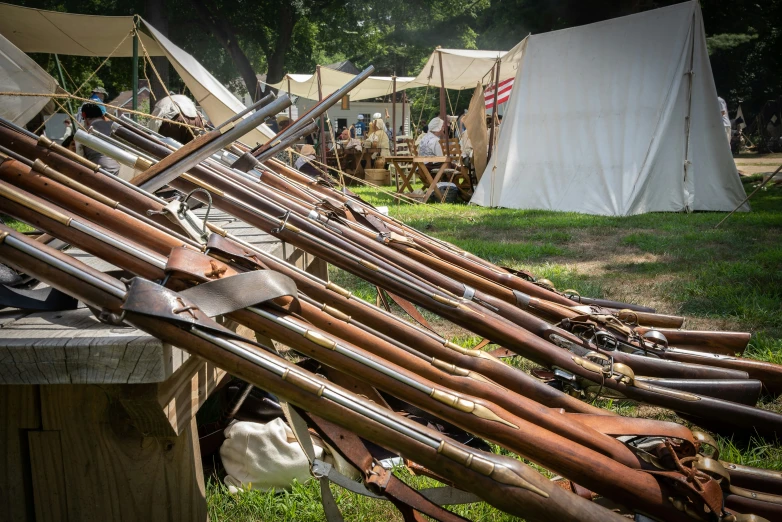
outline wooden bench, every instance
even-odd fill
[[[110,326],[97,321],[86,307],[74,310],[31,314],[18,311],[0,312],[0,512],[2,521],[128,521],[207,521],[205,491],[195,414],[226,373],[216,366],[136,329]],[[237,236],[326,280],[327,264],[219,211],[213,211],[210,220]],[[103,271],[114,267],[76,249],[68,253]]]

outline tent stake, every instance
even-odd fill
[[[732,211],[713,228],[717,228],[732,215],[753,196],[769,182],[782,170],[782,165],[780,165],[774,173],[765,180],[748,196]]]

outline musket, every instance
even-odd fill
[[[618,352],[613,356],[619,362],[632,365],[641,373],[654,377],[669,377],[686,378],[690,377],[711,378],[742,378],[747,376],[739,371],[724,370],[702,366],[670,365],[661,360],[637,357],[633,360],[633,355]],[[538,335],[543,335],[551,329],[549,325],[544,322],[536,321],[513,306],[503,306],[503,315],[524,327],[533,329]],[[426,274],[427,279],[437,281],[438,286],[445,288],[453,293],[461,283],[454,282],[441,274],[431,271]],[[256,191],[261,191],[260,186],[248,186],[251,181],[236,177],[235,172],[223,173],[233,177],[236,182]],[[219,186],[219,182],[208,173],[201,172],[201,181],[213,187]],[[342,227],[337,223],[331,223],[329,228],[337,228],[343,237],[347,237],[352,231]],[[376,242],[366,240],[361,247],[371,250],[378,254]],[[495,300],[491,303],[490,298],[479,296],[480,300],[498,308],[503,305]],[[280,206],[278,212],[285,213],[296,205],[288,201],[286,206]],[[397,256],[394,260],[401,264],[408,261]],[[360,235],[355,234],[349,239],[358,240],[362,239]],[[265,193],[271,199],[279,198],[279,194],[273,195]],[[185,188],[179,187],[186,191],[192,190],[192,185]],[[304,214],[307,209],[299,207],[299,211]],[[558,335],[567,337],[566,333],[559,331]],[[186,183],[180,179],[179,183]],[[578,340],[571,338],[571,342]],[[206,175],[209,179],[202,177]],[[757,393],[760,389],[756,387]]]
[[[330,108],[337,103],[352,90],[369,77],[374,71],[374,67],[371,65],[364,70],[340,88],[333,93],[317,103],[308,111],[286,128],[281,131],[266,143],[257,147],[250,151],[250,155],[260,159],[264,159],[272,155],[268,153],[268,149],[276,143],[295,135],[297,138],[303,134],[302,129],[316,119],[324,114]]]
[[[392,217],[379,213],[372,207],[359,199],[353,198],[331,188],[314,184],[306,179],[306,176],[275,160],[270,160],[264,164],[279,174],[303,184],[307,184],[313,191],[355,207],[360,207],[361,211],[372,215],[394,231],[398,233],[412,236],[441,257],[452,263],[519,290],[535,296],[565,305],[573,305],[574,300],[580,303],[604,306],[618,310],[627,309],[649,314],[655,312],[651,308],[625,303],[583,297],[573,293],[569,298],[565,292],[559,293],[553,290],[547,285],[534,284],[534,282],[518,276],[511,271],[492,264],[485,260],[444,241],[425,234]],[[530,280],[535,278],[530,274],[525,274]],[[681,317],[674,320],[681,325]]]
[[[387,363],[379,366],[377,361],[366,363],[371,360],[356,347],[327,336],[306,325],[298,324],[293,320],[256,308],[247,308],[251,312],[268,320],[261,323],[241,320],[241,316],[235,318],[244,324],[264,333],[328,364],[366,378],[373,383],[383,385],[386,379],[384,390],[395,392],[399,396],[452,422],[456,420],[458,426],[458,418],[454,418],[453,408],[439,409],[437,403],[452,404],[473,422],[467,423],[474,431],[490,438],[518,452],[518,445],[514,447],[514,441],[518,442],[518,431],[522,429],[525,433],[524,441],[527,445],[526,450],[521,453],[528,456],[536,451],[543,451],[542,463],[551,466],[552,462],[556,463],[555,448],[562,446],[562,442],[554,435],[545,433],[531,425],[525,427],[511,424],[515,422],[521,425],[525,422],[500,410],[500,415],[471,398],[456,395],[451,391],[446,391],[420,379],[416,381],[414,374],[407,374],[400,368]],[[103,258],[126,268],[136,265],[122,264],[130,254],[150,263],[150,267],[145,274],[154,277],[160,276],[158,269],[165,265],[163,259],[151,260],[151,254],[147,252],[142,253],[136,245],[125,244],[117,238],[107,239],[107,232],[97,229],[89,231],[89,224],[79,223],[73,227],[73,219],[68,227],[95,239],[103,239],[110,248],[103,251]],[[586,454],[574,459],[566,458],[563,465],[561,459],[557,466],[570,466],[569,473],[583,483],[591,486],[600,481],[594,474],[595,469],[599,469],[602,456]],[[197,273],[205,273],[195,269],[198,265],[190,255],[187,263],[175,263],[166,277],[169,281],[172,273],[186,273],[191,277],[198,277]],[[643,503],[639,491],[622,494],[610,481],[595,489],[599,492],[608,491],[618,496],[620,501],[630,498]],[[24,198],[7,187],[3,187],[2,193],[17,201]],[[399,390],[399,384],[406,381],[416,383],[407,394]],[[433,399],[434,406],[422,404],[420,395],[415,391],[422,392]],[[580,474],[573,469],[573,461],[589,463]],[[50,208],[41,210],[50,216],[63,215],[62,209]],[[657,498],[654,490],[647,479],[647,484],[640,490]],[[226,268],[218,269],[212,261],[211,271],[220,273],[222,278],[227,277]],[[103,223],[111,213],[110,208],[99,209]],[[108,255],[113,252],[112,248],[124,248],[124,252],[112,257]],[[42,205],[33,197],[29,195],[25,197],[31,205]],[[489,423],[489,429],[475,429],[475,424]],[[605,473],[606,477],[616,475],[617,469],[610,473],[610,462]],[[335,363],[334,357],[341,359],[332,353],[342,356],[340,365]],[[625,477],[624,483],[630,483],[629,476],[626,472],[621,474]],[[68,241],[76,242],[79,238],[71,236]],[[652,500],[652,508],[643,505],[643,509],[656,509]],[[146,236],[146,230],[138,230],[142,237]],[[502,432],[508,432],[508,437],[503,440]],[[308,344],[314,346],[315,350],[307,349]],[[390,378],[396,386],[387,384]],[[76,194],[68,194],[69,199]],[[643,473],[641,477],[650,477]],[[196,256],[201,255],[191,251]]]
[[[677,403],[674,407],[702,416],[716,415],[727,403],[723,403],[720,408],[720,401],[712,401],[706,397],[700,397],[693,394],[668,392],[663,388],[657,385],[646,384],[640,379],[636,382],[633,375],[630,381],[623,381],[624,377],[612,375],[612,378],[606,379],[606,387],[615,386],[627,394],[638,396],[644,396],[648,400],[662,399],[669,408],[671,403]],[[741,424],[759,426],[756,416],[767,417],[768,422],[764,424],[765,428],[775,430],[773,414],[749,408],[742,411],[738,404],[730,404],[731,409],[736,410],[737,414],[730,417],[735,420],[738,428]],[[436,307],[445,312],[451,312],[451,318],[455,317],[454,312],[460,315],[465,311],[460,307],[450,305],[454,301],[446,296],[425,290],[425,296],[437,303]],[[598,365],[578,357],[566,358],[559,357],[563,364],[567,364],[577,372],[580,370],[574,366],[597,373]],[[267,214],[266,219],[274,223],[275,228],[286,228],[281,226],[294,216],[288,215],[285,220],[272,217]],[[257,209],[249,214],[244,206],[240,205],[232,210],[228,209],[232,214],[242,217],[242,210],[249,216],[258,215]],[[357,259],[353,262],[360,268],[370,270],[372,274],[378,271],[372,269],[373,265],[361,264],[362,259]],[[331,252],[334,251],[331,244],[320,241],[315,244],[320,247],[328,246]],[[213,197],[220,201],[224,194],[221,188],[221,194],[213,193]],[[344,259],[333,259],[335,263],[345,265]],[[258,221],[257,217],[245,217],[245,221],[252,220]],[[606,375],[605,369],[600,370],[600,376]],[[468,315],[467,319],[475,319],[474,315]],[[403,286],[404,291],[414,287]],[[266,226],[267,231],[271,231],[272,226]],[[300,231],[299,225],[295,225],[295,230]],[[296,236],[303,236],[301,232],[296,232]],[[465,320],[463,314],[458,320]],[[556,352],[554,356],[563,355]],[[492,327],[487,322],[486,327]],[[351,264],[352,269],[356,267]],[[503,325],[498,328],[505,328]],[[292,227],[287,227],[292,231]],[[626,385],[631,382],[631,386]]]
[[[181,155],[168,157],[169,161],[164,160],[158,163],[152,168],[148,169],[135,179],[133,183],[144,189],[151,190],[152,185],[148,180],[155,179],[156,188],[162,187],[170,180],[189,170],[211,154],[213,150],[219,149],[246,134],[263,122],[266,118],[283,110],[292,103],[287,95],[284,95],[248,116],[228,129],[213,130],[197,138],[180,149]]]
[[[664,328],[680,328],[684,318],[623,309],[614,311],[609,311],[596,306],[578,305],[566,299],[559,304],[546,299],[558,296],[550,293],[546,298],[533,297],[534,305],[527,308],[528,311],[554,322],[588,313],[593,314],[603,314],[612,313],[615,317],[632,325],[649,325]],[[667,331],[671,333],[670,345],[678,348],[731,355],[742,352],[751,337],[748,333],[722,332]],[[396,248],[405,248],[405,252],[419,260],[443,271],[451,270],[450,264],[463,262],[465,254],[442,248],[438,243],[428,242],[423,245],[419,243],[411,246],[398,244]],[[266,163],[276,171],[293,180],[287,182],[288,191],[301,199],[301,184],[308,183],[308,189],[332,200],[341,200],[356,209],[356,201],[328,187],[313,183],[297,172],[272,160]],[[476,274],[469,280],[464,279],[460,280],[484,291],[492,289],[492,285],[487,284],[488,279],[500,285],[500,293],[493,295],[504,298],[507,302],[514,302],[510,287],[504,285],[512,283],[512,277],[495,269],[491,270],[481,264],[482,275]],[[286,181],[281,181],[278,177],[269,175],[269,169],[261,164],[254,164],[255,168],[263,170],[264,174],[261,179],[276,188],[286,188]],[[389,218],[376,212],[369,206],[365,205],[354,214],[360,216],[362,211],[372,215],[374,219],[389,220]],[[515,288],[521,291],[541,290],[535,285]],[[410,237],[410,227],[396,231],[407,234],[407,241],[418,239]],[[641,336],[648,328],[638,327]],[[475,267],[462,264],[462,268]],[[355,226],[347,221],[346,226]]]
[[[420,282],[410,282],[411,273],[406,274],[397,267],[383,261],[381,266],[379,260],[368,261],[363,251],[356,250],[354,246],[341,238],[336,238],[327,227],[312,227],[313,234],[301,233],[301,226],[306,227],[312,223],[301,220],[285,206],[273,204],[268,200],[260,200],[255,192],[248,189],[246,179],[236,177],[233,172],[226,172],[227,176],[216,177],[208,170],[201,167],[195,167],[191,174],[198,173],[190,178],[198,178],[203,187],[217,188],[219,194],[212,193],[218,207],[227,198],[239,205],[229,212],[235,215],[239,212],[250,210],[250,215],[259,214],[259,207],[271,208],[280,218],[274,217],[266,211],[266,226],[253,223],[271,233],[295,244],[306,236],[318,243],[308,248],[323,247],[330,251],[329,261],[337,265],[352,271],[359,270],[365,276],[390,276],[405,287],[402,296],[408,290],[413,289],[418,290],[417,297],[423,292],[428,299],[419,305],[432,307],[431,300],[438,301],[436,308],[453,312],[453,294],[443,294],[441,289],[436,289]],[[598,387],[613,388],[618,386],[622,389],[622,393],[634,395],[645,395],[646,400],[663,400],[667,406],[671,402],[678,403],[678,408],[684,408],[684,413],[693,413],[697,410],[700,416],[716,415],[718,410],[716,404],[711,407],[703,402],[699,402],[696,409],[692,403],[704,398],[685,393],[678,394],[672,392],[666,396],[660,381],[650,384],[635,379],[634,372],[621,363],[616,366],[610,363],[610,369],[605,368],[595,377],[602,362],[600,359],[591,361],[586,360],[582,357],[570,357],[551,349],[549,344],[539,344],[531,350],[529,336],[519,344],[519,336],[513,336],[512,345],[521,346],[519,353],[533,360],[537,357],[537,362],[546,361],[542,364],[554,365],[552,359],[558,359],[557,365],[567,372],[589,380],[609,374],[614,375],[612,379],[608,379]],[[665,361],[644,357],[637,357],[633,364],[650,377],[658,377],[663,370],[662,376],[675,376],[681,378],[692,376],[692,372],[697,372],[697,377],[731,378],[741,378],[746,376],[740,372],[696,365],[670,365]],[[547,339],[565,341],[566,347],[571,348],[582,346],[581,341],[575,337],[568,338],[569,333],[561,330],[554,331],[544,322],[530,322],[530,317],[517,308],[505,307],[503,311],[511,316],[524,326],[538,329],[538,334],[551,332]],[[173,186],[188,192],[200,186],[184,179],[179,179],[171,182]],[[240,188],[252,203],[226,194],[226,190]],[[426,275],[444,286],[451,285],[452,290],[454,282],[435,273]],[[611,355],[619,361],[632,361],[633,355],[620,352]],[[626,377],[616,376],[613,371],[615,367],[625,372]],[[362,247],[372,250],[377,247],[373,242],[367,242]],[[581,355],[586,355],[594,351],[588,345]],[[346,236],[354,231],[344,228],[339,231]],[[295,222],[298,219],[300,224],[290,227],[280,226]],[[346,265],[345,258],[348,252],[354,255]],[[224,184],[225,178],[234,176],[230,185]],[[505,333],[494,326],[494,336]],[[745,415],[766,415],[760,410],[755,414],[745,411]],[[629,387],[622,386],[623,379],[634,384]],[[184,155],[185,151],[181,150],[171,156]],[[249,221],[258,220],[256,216],[244,219]],[[362,239],[360,235],[354,234],[353,239]],[[503,305],[495,301],[492,305],[496,307]],[[748,425],[758,426],[756,422],[749,422]],[[295,235],[285,234],[294,230]],[[200,153],[206,156],[208,151],[203,151]],[[549,350],[542,359],[540,355]],[[485,315],[492,314],[482,309]],[[745,417],[742,421],[747,421],[750,417]],[[147,178],[153,184],[153,178]],[[480,297],[485,302],[488,298]],[[253,187],[257,192],[259,187]],[[339,226],[335,224],[329,228]],[[397,259],[402,263],[406,261]],[[400,293],[398,289],[393,292]],[[369,275],[365,270],[370,270]],[[379,271],[382,265],[383,271]]]
[[[674,347],[666,347],[665,351],[655,350],[655,344],[637,335],[626,336],[622,330],[611,333],[627,346],[627,350],[612,350],[610,354],[617,362],[629,365],[639,373],[658,378],[743,378],[748,374],[751,378],[761,380],[769,392],[776,393],[782,390],[782,369],[777,365],[733,357],[716,357],[709,354],[700,354]],[[435,270],[426,271],[419,265],[413,264],[411,259],[419,255],[427,257],[406,243],[404,239],[384,238],[385,243],[404,249],[404,256],[394,256],[381,248],[374,238],[377,234],[366,230],[351,236],[349,228],[355,230],[355,224],[334,222],[319,214],[318,219],[327,222],[330,229],[338,231],[341,237],[352,240],[381,258],[393,261],[400,267],[407,266],[408,273],[425,274],[424,278],[457,295],[463,291],[461,284],[468,285],[464,271],[458,281],[450,279],[443,272]],[[482,294],[469,286],[472,300],[487,304],[504,317],[548,340],[555,333],[571,342],[579,341],[566,335],[562,330],[556,331],[546,322],[519,311],[517,307],[526,308],[533,298],[518,291],[506,290],[503,303]],[[225,174],[246,188],[252,189],[262,196],[274,200],[287,210],[294,210],[301,216],[312,216],[313,209],[264,190],[256,184],[240,177],[234,172]],[[753,390],[746,390],[747,401],[754,404],[760,391],[759,385],[755,385]],[[667,364],[665,359],[697,365]],[[653,352],[654,358],[637,356],[647,352]],[[748,334],[733,336],[748,341]],[[600,351],[593,344],[591,351]],[[372,257],[366,256],[367,261],[374,262]],[[470,279],[470,283],[475,283],[476,279]],[[215,181],[205,181],[213,185]],[[514,306],[508,301],[516,301]],[[691,336],[697,334],[687,332]],[[715,367],[709,369],[705,365]]]
[[[528,310],[533,312],[541,310],[541,306],[528,306],[531,300],[530,296],[498,285],[493,285],[488,281],[478,276],[444,263],[439,265],[435,264],[443,273],[447,268],[461,270],[459,281],[468,284],[478,286],[482,291],[495,289],[500,292],[505,302],[523,306]],[[782,373],[779,369],[765,363],[746,363],[736,358],[729,360],[722,360],[719,366],[727,368],[734,368],[740,371],[748,370],[753,372],[753,376],[762,376],[763,380],[767,382],[767,389],[774,391],[778,384],[782,387]],[[642,373],[657,377],[669,376],[671,371],[682,370],[688,371],[688,367],[666,367],[663,363],[656,361],[633,361],[632,366]],[[392,241],[387,242],[392,246],[403,249],[406,256],[415,258],[419,261],[437,262],[434,258],[401,241]],[[690,359],[693,355],[671,349],[667,354],[656,353],[655,356],[682,361],[687,357],[690,362],[703,362],[703,359],[697,360]],[[624,339],[625,342],[633,342],[636,346],[630,348],[635,352],[644,352],[654,347],[640,339]],[[544,336],[545,328],[541,329],[541,323],[531,323],[527,321],[515,322]],[[623,354],[619,353],[614,356],[620,363],[631,364],[630,360],[626,359]],[[705,375],[702,373],[696,377],[725,377],[726,374],[713,373]],[[685,378],[693,375],[685,373],[673,374],[678,378]],[[579,315],[577,310],[569,310],[571,317]],[[748,335],[740,333],[737,337],[748,340]],[[370,236],[375,236],[374,231],[363,231]],[[631,312],[633,317],[637,320],[640,313]],[[690,338],[698,335],[694,332],[688,332]],[[447,283],[440,281],[438,285],[447,287]],[[299,209],[300,215],[305,215],[305,209]],[[354,228],[355,224],[345,223],[345,225]],[[759,394],[760,388],[756,387],[755,395]],[[658,370],[654,370],[655,366],[663,366]],[[431,272],[427,277],[433,277]],[[530,324],[536,325],[531,329]],[[539,303],[538,299],[534,300]]]
[[[211,230],[218,233],[217,237],[226,237],[243,250],[237,256],[243,261],[259,258],[263,263],[272,265],[294,277],[302,277],[297,283],[307,285],[308,293],[317,293],[317,298],[370,325],[379,330],[389,329],[388,319],[394,321],[392,327],[402,325],[406,328],[394,329],[394,334],[401,337],[407,344],[425,349],[432,356],[485,375],[506,387],[531,397],[551,407],[563,408],[567,411],[593,414],[608,413],[560,392],[523,372],[517,370],[481,351],[465,349],[451,343],[434,332],[412,325],[388,312],[351,296],[349,292],[332,283],[322,281],[290,264],[273,257],[219,228],[210,225]],[[126,186],[120,179],[110,175],[99,175],[84,167],[36,145],[35,141],[24,139],[8,140],[3,141],[14,145],[21,155],[44,160],[62,174],[116,201],[125,201],[128,207],[141,214],[152,211],[153,217],[162,215],[167,202],[132,185]],[[163,218],[162,226],[174,228],[175,224]],[[219,250],[227,247],[222,243],[212,247]],[[3,134],[0,128],[0,137],[7,138]],[[237,255],[234,248],[230,255]],[[45,174],[50,171],[39,168]]]
[[[189,298],[146,280],[135,277],[128,286],[71,258],[28,239],[3,226],[0,230],[0,258],[11,266],[20,267],[57,288],[72,294],[79,299],[169,343],[187,347],[189,352],[204,358],[249,382],[309,411],[317,411],[318,415],[418,462],[438,473],[447,476],[502,510],[532,520],[587,520],[592,521],[623,520],[620,516],[560,488],[516,460],[475,450],[455,442],[435,431],[385,410],[370,402],[302,369],[267,351],[268,347],[245,340],[214,322]],[[676,521],[685,516],[670,503],[662,500]]]

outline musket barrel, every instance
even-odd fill
[[[263,152],[279,141],[283,141],[293,135],[299,136],[303,133],[300,131],[312,121],[321,116],[353,89],[369,77],[374,71],[374,67],[370,65],[363,71],[357,75],[335,92],[325,98],[314,106],[305,114],[301,116],[288,127],[279,133],[266,143],[252,150],[251,153],[255,156]]]
[[[262,123],[265,118],[287,108],[291,103],[288,95],[284,95],[273,102],[245,118],[228,130],[212,131],[189,143],[167,158],[168,161],[162,162],[140,175],[134,183],[147,191],[154,192],[182,174],[185,173],[215,152],[231,143],[236,139],[246,134]]]

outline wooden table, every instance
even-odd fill
[[[380,153],[382,149],[376,148],[363,148],[360,150],[354,148],[350,149],[345,149],[344,158],[349,159],[349,164],[353,165],[353,176],[364,179],[365,175],[365,168],[362,164],[363,161],[370,162],[372,161],[371,156],[375,153]],[[343,170],[349,168],[347,163],[343,166]]]
[[[412,185],[417,174],[421,178],[425,187],[425,192],[422,202],[426,204],[433,192],[439,201],[443,201],[444,198],[437,186],[445,171],[449,166],[448,157],[442,156],[425,156],[427,157],[418,156],[410,157],[400,157],[405,158],[407,162],[411,163],[412,167],[407,174],[401,174],[401,186],[399,182],[400,177],[399,170],[397,170],[397,193],[404,194],[407,188],[412,194],[413,190]],[[427,163],[442,163],[437,173],[433,178],[427,167]]]
[[[169,521],[207,521],[205,495],[195,414],[226,373],[216,366],[136,329],[114,327],[98,322],[87,308],[68,311],[39,313],[0,312],[0,517],[1,521]],[[322,278],[327,278],[327,264],[219,211],[213,211],[210,220],[233,234],[277,256],[285,258]],[[69,254],[99,269],[114,269],[111,265],[78,250],[68,250]]]

